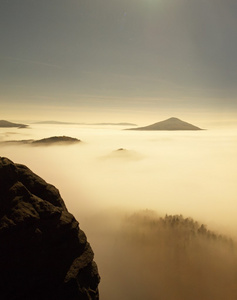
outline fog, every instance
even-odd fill
[[[188,236],[188,243],[183,243],[183,230],[175,231],[170,227],[165,229],[158,220],[166,215],[178,215],[198,221],[199,229],[202,223],[215,233],[230,236],[235,243],[237,221],[236,216],[237,206],[236,202],[237,186],[236,170],[237,166],[237,141],[235,128],[213,128],[202,131],[169,131],[126,131],[122,126],[64,125],[40,125],[32,124],[28,129],[0,128],[1,156],[5,156],[17,163],[25,164],[34,172],[59,189],[68,209],[78,220],[93,248],[101,277],[100,292],[101,300],[118,299],[165,299],[169,300],[204,299],[237,299],[237,292],[235,287],[237,273],[235,248],[217,239],[211,242],[204,236],[197,234],[195,238]],[[80,139],[82,142],[76,145],[58,146],[37,146],[4,143],[11,140],[39,139],[57,135],[64,135]],[[144,225],[144,214],[147,221]]]

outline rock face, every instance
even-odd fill
[[[68,211],[57,189],[43,180],[24,165],[16,164],[6,158],[0,157],[0,300],[18,300],[22,299],[41,300],[57,299],[64,300],[74,300],[78,299],[89,300],[99,300],[98,290],[99,278],[97,267],[93,259],[94,255],[84,233],[75,219]]]
[[[173,117],[166,120],[159,122],[153,124],[148,126],[135,128],[127,129],[130,130],[171,130],[202,130],[202,129],[189,123],[183,121],[177,118],[176,118]]]

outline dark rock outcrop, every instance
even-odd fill
[[[173,117],[166,120],[159,122],[144,127],[132,128],[126,130],[141,130],[145,131],[152,130],[165,130],[163,131],[170,130],[202,130],[202,129],[189,123],[183,121],[177,118]]]
[[[84,233],[80,228],[73,215],[69,213],[57,189],[43,180],[24,165],[16,164],[6,158],[0,157],[0,300],[18,300],[22,299],[41,300],[74,300],[79,299],[92,300],[99,299],[98,289],[99,279],[97,267],[93,259],[94,255]]]

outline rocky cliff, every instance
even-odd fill
[[[99,277],[96,264],[93,260],[94,255],[84,233],[75,219],[68,211],[57,189],[35,174],[24,165],[16,164],[6,158],[0,157],[0,299],[5,300],[18,299],[71,300],[81,299],[86,300],[95,300],[99,299],[98,289]]]

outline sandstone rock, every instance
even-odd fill
[[[84,233],[80,228],[73,215],[69,213],[57,189],[35,174],[25,166],[14,163],[8,159],[0,157],[0,299],[5,300],[18,299],[71,300],[77,299],[94,300],[99,299],[98,286],[100,280],[96,264],[93,260],[94,255]]]

